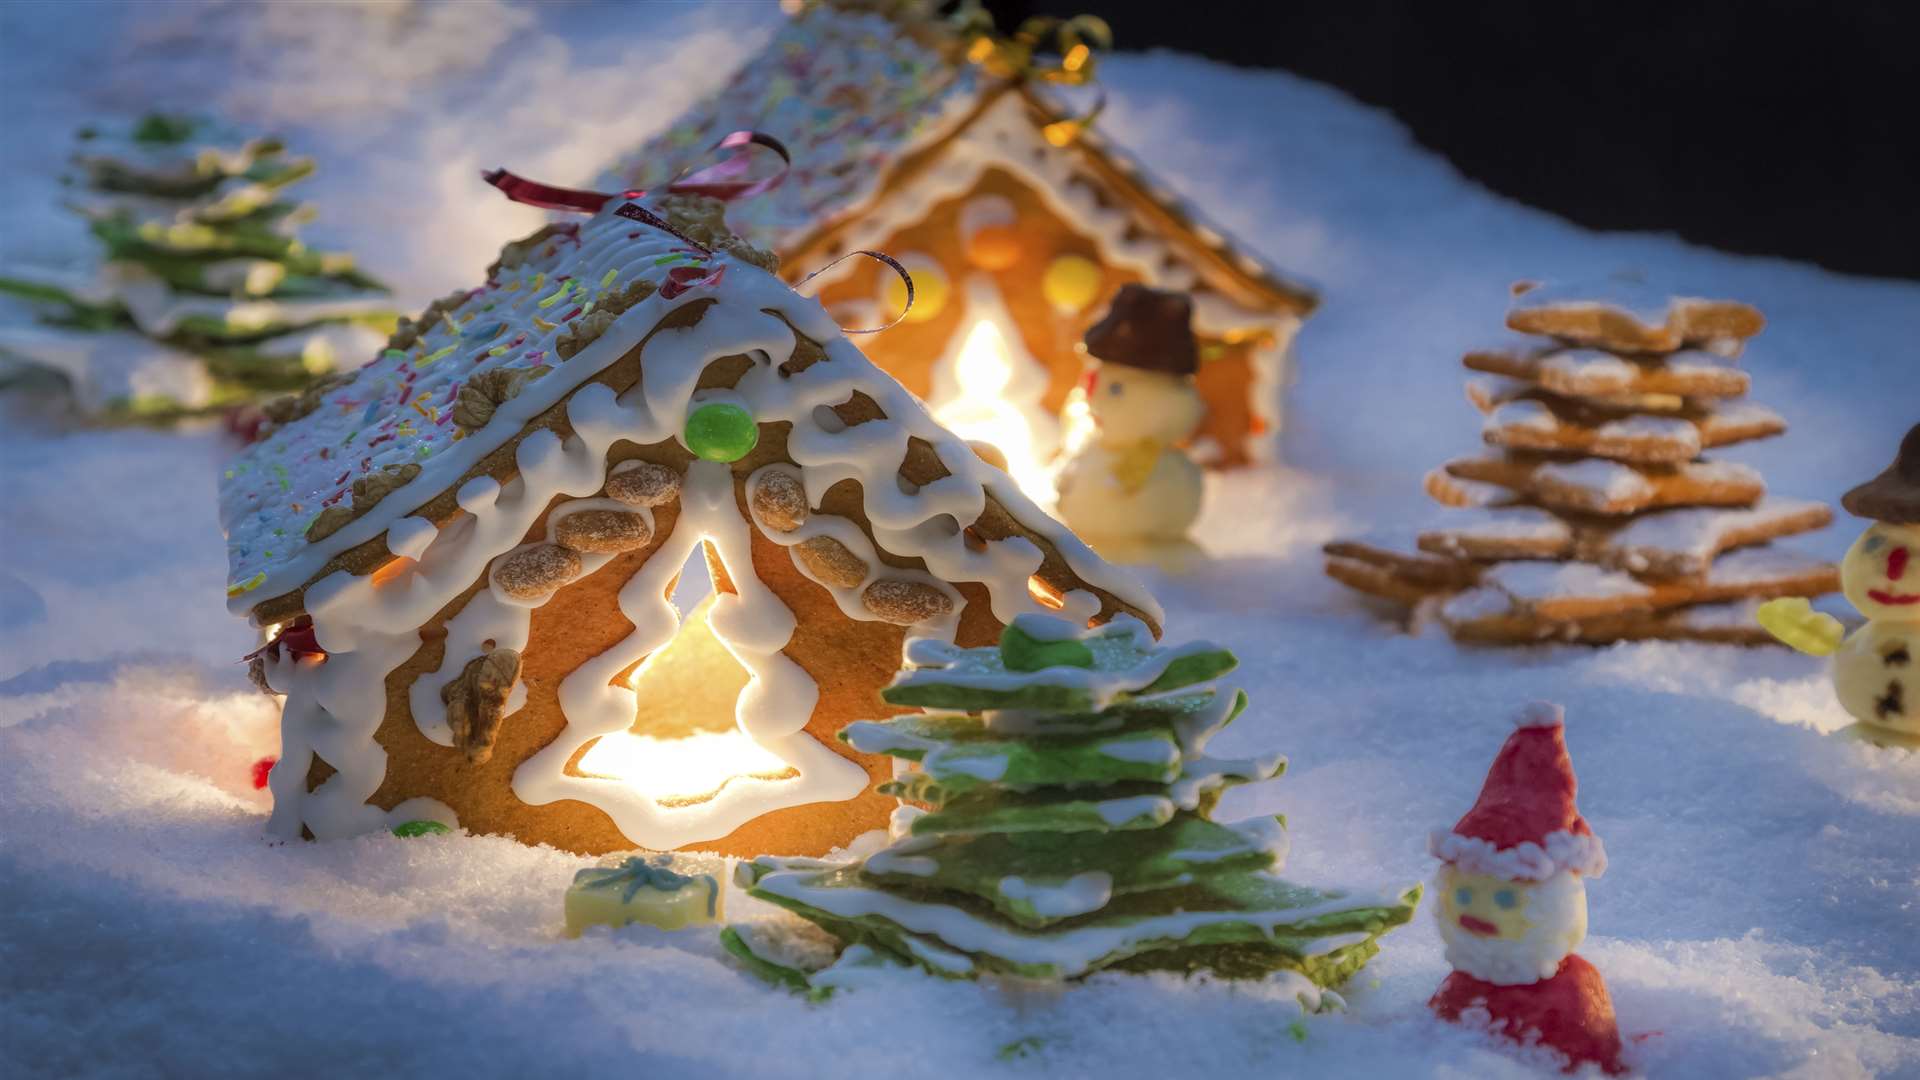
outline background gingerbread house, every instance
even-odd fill
[[[996,76],[966,57],[971,35],[906,3],[877,12],[848,3],[811,4],[717,94],[606,170],[595,185],[602,190],[656,187],[702,161],[717,138],[739,128],[762,130],[786,142],[794,165],[781,187],[731,210],[732,227],[783,256],[782,274],[796,281],[855,249],[879,249],[900,258],[912,271],[920,293],[908,319],[864,345],[872,360],[929,403],[936,417],[963,436],[1000,446],[1029,491],[1046,489],[1038,466],[1074,435],[1081,335],[1123,284],[1134,282],[1192,292],[1204,359],[1197,379],[1209,411],[1194,441],[1198,457],[1220,465],[1243,464],[1267,454],[1278,427],[1293,335],[1317,297],[1232,241],[1092,126],[1068,141],[1056,127],[1071,112],[1032,79]],[[881,325],[905,299],[892,272],[855,258],[821,274],[816,294],[844,325]]]

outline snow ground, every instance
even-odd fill
[[[1595,235],[1474,188],[1413,144],[1390,118],[1300,79],[1152,53],[1109,61],[1107,130],[1279,263],[1322,284],[1327,304],[1302,335],[1284,467],[1217,480],[1203,534],[1216,560],[1187,578],[1157,581],[1177,638],[1208,636],[1238,649],[1255,706],[1222,749],[1281,745],[1294,765],[1277,784],[1236,794],[1236,809],[1287,812],[1294,826],[1293,875],[1312,882],[1399,883],[1430,875],[1424,837],[1465,811],[1517,705],[1536,696],[1565,701],[1586,814],[1609,845],[1613,869],[1590,887],[1593,933],[1583,951],[1607,976],[1637,1064],[1656,1077],[1920,1075],[1920,758],[1821,737],[1844,723],[1816,662],[1780,652],[1655,645],[1487,653],[1397,631],[1318,574],[1322,539],[1424,513],[1420,473],[1476,442],[1456,356],[1497,330],[1508,281],[1641,267],[1760,304],[1772,323],[1749,353],[1758,394],[1793,422],[1791,435],[1733,455],[1764,469],[1778,492],[1829,498],[1879,469],[1910,421],[1920,286],[1842,277],[1781,260],[1732,258],[1656,235]],[[1536,1065],[1427,1017],[1422,1003],[1447,970],[1424,912],[1349,989],[1350,1010],[1288,1034],[1293,1008],[1263,988],[1108,976],[1050,998],[918,979],[814,1007],[767,989],[723,962],[711,936],[643,931],[559,938],[559,895],[581,858],[468,836],[267,847],[246,766],[275,747],[273,709],[234,664],[250,634],[225,614],[213,494],[218,435],[68,430],[16,399],[0,428],[0,903],[0,1074],[30,1076],[545,1074],[576,1068],[674,1076],[1281,1075],[1488,1077],[1536,1075]],[[12,136],[0,169],[0,253],[49,259],[80,239],[46,183],[78,121],[114,109],[198,101],[279,125],[321,157],[315,242],[353,249],[413,305],[468,280],[534,213],[502,205],[473,175],[493,163],[576,181],[699,95],[763,40],[777,14],[748,5],[540,6],[478,0],[448,5],[0,6],[0,90]],[[1851,537],[1840,526],[1813,545],[1836,555]],[[1038,1048],[1007,1062],[996,1051],[1031,1036]]]

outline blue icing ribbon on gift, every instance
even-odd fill
[[[709,917],[717,914],[718,882],[713,874],[686,875],[671,869],[672,855],[658,855],[651,860],[638,856],[630,857],[602,876],[577,883],[584,889],[622,888],[622,903],[631,903],[641,891],[651,889],[669,894],[696,882],[706,886],[708,893],[707,905]],[[597,869],[581,870],[580,877],[603,872]]]

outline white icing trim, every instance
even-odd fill
[[[1529,841],[1507,848],[1496,848],[1488,840],[1437,829],[1430,835],[1429,848],[1431,854],[1466,871],[1512,880],[1544,880],[1564,870],[1595,878],[1602,876],[1608,866],[1604,846],[1598,837],[1590,834],[1578,835],[1561,829],[1548,834],[1538,843]]]

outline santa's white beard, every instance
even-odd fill
[[[1477,935],[1446,918],[1444,906],[1436,905],[1447,960],[1454,969],[1495,985],[1522,985],[1553,977],[1562,962],[1585,937],[1586,915],[1584,883],[1574,874],[1563,872],[1548,880],[1534,885],[1525,914],[1532,926],[1523,938],[1515,940]]]
[[[1478,936],[1456,927],[1450,932],[1443,933],[1446,943],[1445,956],[1451,967],[1481,980],[1498,985],[1516,985],[1536,982],[1552,976],[1571,949],[1566,946],[1564,934],[1544,933],[1537,927],[1520,941]]]

